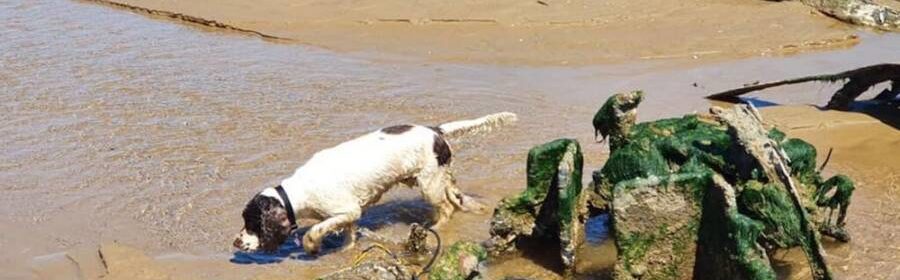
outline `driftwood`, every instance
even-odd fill
[[[804,4],[814,8],[824,14],[848,23],[889,31],[900,31],[900,12],[890,7],[879,4],[869,0],[799,0]],[[769,0],[772,1],[780,2],[783,0]]]
[[[895,98],[900,92],[900,64],[877,64],[834,74],[809,76],[748,86],[741,88],[725,91],[707,96],[706,98],[711,99],[731,102],[735,102],[739,101],[738,96],[751,92],[784,85],[795,84],[815,81],[824,82],[836,82],[846,80],[843,87],[834,93],[826,108],[845,110],[848,108],[850,103],[860,95],[873,86],[883,82],[892,81],[892,89],[881,94],[876,99],[889,100]]]

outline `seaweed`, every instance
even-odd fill
[[[583,226],[586,219],[587,198],[582,191],[582,176],[583,158],[580,145],[574,139],[558,139],[532,148],[528,153],[527,168],[527,185],[524,191],[516,195],[502,199],[494,211],[490,228],[491,239],[486,243],[491,255],[499,255],[516,250],[516,244],[523,239],[538,239],[556,242],[560,245],[560,258],[568,273],[573,271],[575,260],[575,252],[583,241]]]
[[[591,205],[597,213],[610,212],[619,255],[615,272],[616,279],[646,278],[653,279],[685,278],[683,271],[693,270],[695,279],[775,279],[775,274],[768,259],[768,252],[780,248],[801,247],[807,253],[814,279],[827,279],[831,276],[824,259],[817,232],[849,241],[849,236],[843,228],[845,215],[853,189],[852,181],[845,176],[832,178],[822,183],[820,172],[816,170],[816,148],[802,139],[791,139],[778,129],[764,129],[761,116],[751,107],[737,107],[733,110],[713,109],[711,115],[699,114],[634,124],[634,115],[622,118],[623,113],[635,113],[636,108],[621,101],[634,99],[621,94],[610,97],[594,118],[594,128],[610,140],[610,157],[603,167],[593,173]],[[831,209],[825,222],[816,222],[814,218],[818,208]],[[832,219],[832,212],[840,208],[836,223]],[[676,216],[671,209],[682,211]]]

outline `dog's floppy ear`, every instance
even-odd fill
[[[243,213],[243,217],[245,222],[245,229],[255,234],[259,239],[260,248],[267,251],[275,251],[284,241],[290,233],[291,228],[286,210],[276,198],[261,195],[257,194],[247,205]]]
[[[261,218],[262,223],[260,236],[261,242],[265,250],[272,251],[276,250],[280,244],[286,240],[290,233],[291,229],[289,219],[286,211],[284,207],[280,205],[273,205],[273,206],[263,210]]]
[[[288,216],[286,210],[280,206],[272,207],[263,212],[262,217],[263,229],[266,230],[281,232],[286,230],[290,230],[290,224]]]

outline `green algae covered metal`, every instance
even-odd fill
[[[636,108],[643,99],[643,92],[639,91],[634,91],[629,93],[617,94],[610,98],[597,112],[593,120],[595,138],[600,137],[604,140],[609,139],[611,147],[617,147],[622,145],[626,139],[622,136],[629,134],[629,130],[636,120]]]
[[[689,277],[693,266],[700,215],[700,203],[696,198],[711,179],[710,173],[683,173],[660,177],[653,176],[625,181],[616,184],[613,191],[612,216],[616,218],[613,232],[620,261],[615,265],[615,272],[619,279],[675,279]]]
[[[612,96],[600,109],[594,119],[595,132],[610,139],[610,158],[593,176],[591,206],[598,212],[610,212],[618,254],[614,275],[619,279],[775,279],[776,275],[767,257],[774,249],[800,247],[808,254],[814,279],[832,279],[824,260],[818,234],[822,233],[843,241],[850,240],[843,225],[853,188],[852,180],[841,174],[823,182],[816,166],[816,148],[803,140],[787,138],[784,133],[775,129],[764,130],[761,117],[751,107],[736,107],[732,110],[714,109],[712,115],[700,114],[643,123],[634,123],[636,108],[643,97],[639,91]],[[834,210],[839,210],[837,221],[832,220]],[[820,214],[822,208],[829,210],[827,216]]]
[[[524,191],[514,196],[503,199],[495,209],[492,219],[490,232],[491,238],[487,243],[492,256],[516,250],[517,243],[526,239],[548,240],[554,242],[559,242],[561,261],[569,273],[574,266],[576,249],[582,243],[584,231],[583,226],[586,219],[586,197],[582,191],[582,170],[583,160],[580,146],[575,139],[560,139],[531,148],[528,154],[527,165],[527,185]]]

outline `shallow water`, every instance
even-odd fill
[[[586,168],[597,169],[606,157],[605,149],[592,141],[591,117],[602,101],[616,91],[640,88],[649,91],[639,119],[647,120],[704,110],[708,105],[700,96],[755,80],[835,71],[872,63],[900,61],[900,36],[863,34],[863,44],[850,50],[785,58],[768,58],[689,67],[691,61],[649,61],[632,64],[575,68],[519,68],[431,63],[414,60],[378,61],[356,54],[338,54],[309,47],[272,43],[255,38],[149,18],[118,9],[61,0],[0,2],[0,112],[0,264],[1,278],[33,278],[34,257],[114,240],[133,246],[163,261],[193,262],[201,277],[244,278],[271,267],[308,275],[340,266],[350,255],[335,253],[316,260],[300,257],[267,266],[244,266],[230,247],[232,237],[241,225],[240,212],[244,203],[257,191],[280,181],[316,151],[381,127],[402,123],[434,124],[501,111],[518,112],[520,123],[483,138],[454,142],[456,178],[462,188],[490,204],[524,187],[524,161],[527,148],[562,136],[580,139],[586,153]],[[384,235],[403,237],[410,222],[425,222],[428,209],[413,190],[396,189],[365,215],[362,225]],[[441,231],[447,241],[486,238],[488,214],[459,214]],[[584,271],[602,275],[614,257],[614,247],[594,237],[583,253]],[[818,85],[805,85],[783,89],[816,93],[787,97],[771,97],[777,103],[823,103],[833,87]],[[525,259],[513,259],[498,269],[524,264],[524,275],[550,275]],[[883,254],[885,261],[897,263],[896,255]],[[863,255],[867,247],[851,247]],[[858,271],[842,271],[841,275],[854,275]],[[183,269],[177,275],[193,275]]]

